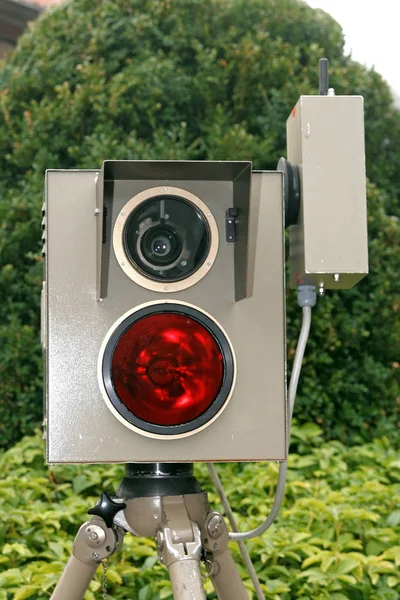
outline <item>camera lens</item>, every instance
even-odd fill
[[[167,237],[162,237],[154,240],[152,248],[153,253],[158,255],[159,256],[163,256],[167,255],[170,251],[171,247],[171,245]]]
[[[187,200],[177,196],[165,195],[159,195],[143,202],[133,210],[126,223],[124,231],[124,244],[125,254],[136,269],[145,276],[155,281],[170,282],[179,281],[188,277],[198,269],[204,262],[209,252],[211,240],[208,223],[200,209]]]
[[[171,228],[164,226],[155,226],[148,229],[143,235],[140,244],[140,249],[143,256],[148,263],[155,267],[162,267],[170,265],[179,257],[182,251],[182,242],[178,233]]]

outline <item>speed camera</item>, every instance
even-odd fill
[[[49,462],[157,462],[286,460],[288,416],[286,397],[284,225],[289,226],[291,285],[316,286],[320,291],[353,287],[368,271],[364,145],[363,102],[361,96],[302,96],[287,121],[288,159],[281,159],[278,171],[253,172],[251,162],[211,161],[106,161],[100,170],[48,170],[43,222],[45,277],[42,294],[42,341],[46,359],[46,420],[47,458]]]
[[[253,172],[250,162],[130,161],[106,161],[100,170],[56,170],[47,172],[44,212],[44,248],[46,271],[42,300],[43,343],[46,359],[46,418],[47,458],[49,462],[137,462],[285,460],[287,445],[283,191],[283,175],[279,172]]]

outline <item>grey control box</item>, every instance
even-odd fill
[[[290,266],[292,287],[302,283],[316,285],[320,288],[331,289],[351,288],[368,273],[367,221],[363,100],[361,96],[329,96],[301,96],[287,120],[287,157],[291,164],[297,165],[300,177],[300,212],[298,224],[290,226]]]

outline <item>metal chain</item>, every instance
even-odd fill
[[[203,582],[204,582],[209,578],[210,578],[213,573],[214,569],[214,565],[209,559],[205,559],[201,561],[201,565],[203,569],[203,573],[201,574]]]
[[[107,576],[108,562],[109,562],[108,558],[106,558],[102,560],[103,571],[102,584],[102,592],[103,600],[107,600],[108,596],[107,591]]]

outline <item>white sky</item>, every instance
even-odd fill
[[[307,0],[309,5],[315,8],[320,8],[331,14],[335,20],[339,22],[343,29],[346,42],[346,51],[350,52],[355,60],[372,67],[384,77],[397,95],[400,96],[400,0]]]

